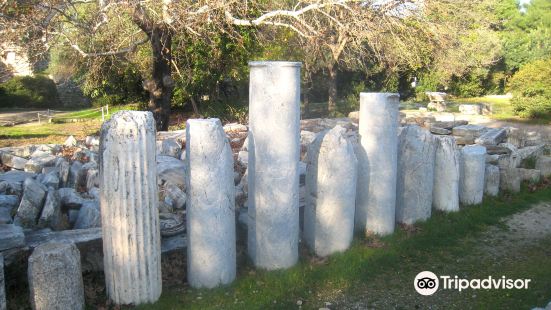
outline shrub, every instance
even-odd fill
[[[59,100],[56,85],[52,80],[44,76],[37,75],[33,77],[29,76],[15,77],[0,85],[0,107],[38,108],[50,108],[59,105]]]
[[[512,103],[515,113],[523,117],[535,118],[538,117],[547,117],[551,116],[551,58],[531,62],[523,66],[511,79],[509,85],[509,90],[513,95]]]

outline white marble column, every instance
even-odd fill
[[[84,295],[84,290],[81,267],[80,253],[75,244],[71,243],[66,243],[53,242],[43,244],[35,248],[28,261],[28,278],[30,293],[30,300],[32,308],[36,310],[63,309],[84,309],[85,304]]]
[[[299,184],[300,130],[300,63],[296,62],[259,61],[250,63],[249,133],[248,200],[249,204],[248,215],[248,252],[255,266],[271,270],[292,267],[298,259],[299,209]]]
[[[456,142],[454,136],[435,136],[436,147],[435,156],[434,181],[433,196],[433,208],[448,212],[459,211],[459,185],[460,173],[459,169],[460,165],[460,153],[456,146]]]
[[[357,162],[353,147],[345,137],[346,129],[338,125],[331,130],[318,134],[313,143],[308,147],[307,156],[306,187],[306,203],[304,217],[304,239],[317,256],[325,256],[346,250],[350,245],[353,237],[357,172]]]
[[[489,196],[498,196],[499,192],[500,180],[500,171],[498,167],[498,166],[486,164],[485,171],[485,180],[484,193]]]
[[[186,126],[186,180],[187,200],[186,207],[188,242],[187,250],[188,282],[194,288],[212,288],[222,284],[229,284],[235,279],[236,273],[235,195],[233,161],[231,148],[220,121],[216,119],[189,119]]]
[[[162,289],[161,277],[160,234],[158,207],[157,174],[156,170],[155,123],[151,112],[123,111],[117,113],[108,121],[102,125],[100,141],[100,201],[102,222],[104,265],[107,293],[110,299],[119,304],[133,304],[152,303],[158,300]]]
[[[357,199],[356,204],[355,225],[356,229],[365,233],[372,232],[381,235],[385,235],[393,233],[395,225],[396,187],[398,140],[397,134],[398,122],[399,94],[389,93],[360,93],[360,107],[359,126],[360,144],[357,149],[358,165]]]
[[[472,145],[462,147],[461,154],[461,174],[460,193],[459,195],[461,204],[470,205],[478,204],[482,202],[484,193],[485,175],[486,166],[485,162],[486,154],[486,148],[482,146]]]
[[[431,214],[434,179],[435,144],[433,136],[430,132],[415,125],[410,125],[404,127],[401,131],[399,137],[397,182],[396,193],[396,221],[400,223],[410,224],[430,218]]]

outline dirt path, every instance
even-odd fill
[[[49,112],[46,110],[36,110],[10,109],[8,110],[0,110],[0,126],[9,125],[19,124],[37,121],[38,117],[37,115],[38,113],[46,115]],[[50,114],[54,114],[51,111]]]

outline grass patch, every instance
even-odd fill
[[[375,240],[377,244],[359,237],[355,238],[352,247],[344,253],[334,255],[322,264],[314,263],[304,254],[298,265],[286,271],[267,272],[254,270],[250,265],[240,267],[238,278],[231,286],[209,290],[202,290],[175,288],[166,289],[157,304],[141,306],[140,309],[212,309],[216,308],[233,309],[297,308],[296,301],[301,299],[304,308],[318,308],[324,306],[324,301],[340,300],[351,301],[368,298],[382,304],[370,306],[382,308],[393,306],[385,303],[392,298],[410,300],[424,306],[430,306],[436,299],[422,299],[414,292],[412,284],[415,274],[423,270],[431,270],[441,274],[453,274],[454,269],[463,269],[467,274],[484,276],[500,274],[533,279],[534,289],[522,291],[488,291],[480,293],[478,299],[461,301],[464,297],[453,291],[449,293],[457,296],[446,297],[476,308],[495,308],[497,304],[507,308],[527,308],[546,304],[551,295],[551,265],[544,262],[548,258],[539,251],[529,252],[522,262],[506,262],[496,267],[494,262],[482,261],[473,258],[465,264],[459,262],[458,258],[470,257],[476,244],[463,241],[475,238],[489,225],[498,225],[502,218],[521,211],[538,202],[551,200],[551,188],[547,188],[532,194],[525,189],[517,195],[486,199],[482,205],[462,208],[461,212],[450,214],[436,212],[428,221],[406,229],[402,228],[391,236]],[[386,293],[397,290],[398,296],[392,297]]]
[[[101,119],[102,114],[101,109],[95,108],[87,109],[69,112],[57,114],[52,120],[52,122],[72,121],[73,119],[78,120]],[[106,119],[110,118],[113,114],[119,111],[124,110],[136,110],[138,105],[133,104],[129,104],[125,105],[113,106],[109,107],[109,114],[107,114],[107,110],[104,111]]]
[[[92,109],[85,109],[76,111],[57,114],[67,120],[79,119],[79,122],[65,122],[57,123],[54,118],[52,123],[43,122],[41,123],[32,123],[24,124],[8,127],[0,127],[0,147],[13,146],[28,144],[57,143],[63,143],[68,136],[72,135],[78,138],[83,138],[88,135],[93,135],[98,133],[101,125],[101,111],[97,112]],[[135,105],[126,105],[122,106],[115,106],[110,109],[110,114],[105,118],[108,119],[115,113],[121,110],[136,110]]]

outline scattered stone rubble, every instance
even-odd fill
[[[396,211],[401,222],[410,224],[430,217],[431,206],[448,212],[457,210],[457,200],[445,205],[446,192],[463,192],[462,204],[475,204],[481,201],[481,193],[492,196],[498,195],[500,191],[519,191],[521,181],[534,183],[551,175],[551,160],[548,136],[513,128],[489,128],[460,121],[440,120],[433,118],[401,118],[398,129],[398,180],[402,179],[398,186]],[[75,245],[80,256],[83,270],[103,270],[103,256],[99,186],[101,179],[99,163],[99,137],[90,136],[82,141],[69,137],[63,145],[33,145],[0,149],[0,161],[5,172],[0,173],[0,256],[6,265],[14,263],[18,258],[27,256],[35,249],[47,243],[55,242]],[[160,249],[164,253],[186,248],[186,209],[189,199],[185,177],[190,168],[186,166],[186,131],[157,132],[156,143],[156,173],[161,240]],[[339,126],[339,139],[345,139],[355,151],[359,166],[361,157],[357,153],[361,146],[357,114],[351,113],[351,118],[329,119],[309,119],[300,121],[299,206],[302,210],[306,203],[306,180],[309,146],[324,132]],[[235,200],[236,222],[246,231],[249,225],[248,208],[250,145],[247,138],[248,126],[240,124],[227,124],[223,128],[229,142],[233,159],[233,174],[228,179],[233,182]],[[436,187],[437,178],[443,178],[452,183],[449,187]],[[462,158],[476,148],[476,159]],[[425,170],[412,182],[405,182],[420,170]],[[344,244],[348,242],[350,231],[342,235]],[[310,241],[314,250],[318,251],[316,241]],[[319,249],[321,255],[333,251]],[[197,285],[211,287],[210,283],[204,282]],[[230,282],[226,280],[214,280],[222,283]],[[417,164],[427,167],[419,170]],[[312,186],[310,191],[321,189]],[[323,165],[330,165],[326,158]]]

